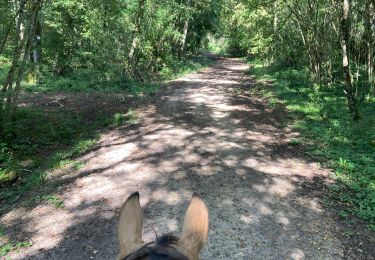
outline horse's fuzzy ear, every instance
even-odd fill
[[[189,253],[196,257],[198,256],[199,252],[203,247],[206,240],[208,236],[209,226],[209,215],[207,207],[203,201],[198,195],[194,194],[191,201],[186,213],[181,238],[177,244],[190,252]]]
[[[143,212],[139,200],[139,193],[137,192],[131,195],[125,202],[122,206],[120,214],[119,229],[119,235],[120,251],[118,259],[122,259],[129,254],[139,249],[144,243],[142,240],[143,216]]]

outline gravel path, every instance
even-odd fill
[[[342,259],[345,254],[345,246],[337,234],[342,232],[330,213],[321,206],[318,199],[322,191],[314,187],[316,180],[323,182],[330,172],[319,168],[316,163],[306,160],[297,147],[288,145],[290,139],[299,135],[280,123],[283,113],[267,108],[265,100],[240,94],[235,90],[248,80],[243,74],[249,67],[238,59],[218,59],[214,66],[169,83],[156,103],[141,112],[141,120],[139,124],[118,129],[103,135],[97,147],[92,151],[79,159],[85,165],[82,169],[60,177],[69,183],[59,189],[57,195],[63,200],[65,208],[55,208],[46,202],[32,208],[18,208],[2,217],[0,223],[12,228],[13,237],[17,238],[17,234],[32,241],[33,245],[8,255],[14,259],[114,259],[118,253],[117,234],[118,210],[127,196],[138,190],[141,195],[141,203],[145,209],[144,239],[149,242],[155,239],[154,229],[159,235],[166,232],[179,232],[186,208],[193,192],[200,194],[210,210],[210,229],[209,240],[201,255],[203,259]]]

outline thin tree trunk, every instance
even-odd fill
[[[349,110],[352,115],[354,121],[360,119],[359,111],[357,105],[357,101],[355,97],[355,91],[353,87],[349,61],[348,46],[350,35],[350,0],[343,0],[342,4],[341,25],[340,30],[341,28],[341,46],[343,61],[343,69],[345,77],[345,93],[347,98]]]
[[[131,47],[129,53],[128,57],[130,62],[133,60],[134,53],[137,47],[138,41],[138,35],[135,35],[132,41]]]
[[[27,32],[25,33],[22,28],[22,16],[20,11],[20,19],[19,23],[18,28],[20,32],[19,36],[20,40],[15,54],[16,58],[13,62],[11,70],[12,70],[12,75],[6,79],[5,91],[7,91],[7,98],[3,116],[2,117],[2,129],[8,122],[16,120],[15,119],[17,105],[17,101],[21,86],[21,82],[23,78],[26,68],[26,64],[29,56],[36,31],[36,26],[38,15],[42,5],[42,0],[34,0],[32,4],[30,12],[30,18]],[[17,74],[15,85],[13,90],[14,76]],[[22,61],[20,63],[19,61],[23,49]],[[18,66],[18,70],[14,69]]]
[[[188,17],[185,21],[184,25],[182,41],[181,42],[181,46],[179,54],[180,57],[184,55],[186,43],[188,31],[189,25],[189,19]]]
[[[184,23],[182,39],[181,40],[181,45],[180,49],[179,54],[180,57],[184,55],[186,43],[188,32],[189,27],[189,23],[190,17],[189,12],[187,12],[186,17],[186,19]],[[187,8],[189,8],[190,4],[190,0],[187,0],[186,5]]]
[[[273,10],[274,12],[273,27],[273,31],[274,35],[273,40],[273,58],[271,59],[275,60],[275,54],[277,57],[278,52],[278,48],[277,47],[279,43],[280,39],[279,30],[279,13],[278,6],[278,2],[277,0],[274,2],[274,6]]]
[[[366,54],[367,76],[370,87],[369,88],[369,92],[371,92],[373,88],[374,83],[373,80],[373,43],[374,43],[373,39],[373,35],[371,21],[374,5],[368,1],[366,3],[365,18],[364,16],[365,22],[365,32],[364,39],[366,43]]]
[[[139,41],[139,37],[141,33],[141,31],[142,25],[141,27],[142,19],[144,14],[144,10],[145,0],[139,0],[139,5],[136,20],[136,29],[134,37],[132,41],[132,42],[128,57],[129,58],[129,62],[132,63],[135,51],[137,47]]]
[[[29,28],[28,33],[25,38],[27,38],[26,46],[25,47],[22,61],[18,72],[17,79],[14,91],[10,108],[10,115],[9,115],[11,120],[14,121],[16,117],[16,112],[18,97],[20,90],[21,86],[21,82],[23,78],[26,68],[26,63],[31,51],[31,48],[33,44],[35,37],[37,29],[37,25],[39,16],[39,12],[42,6],[42,0],[34,0],[32,8]]]
[[[278,39],[279,33],[279,28],[277,27],[279,27],[278,23],[279,25],[278,5],[278,1],[275,1],[274,4],[274,9],[273,7],[274,12],[273,27],[275,38]]]
[[[4,81],[3,86],[0,92],[0,131],[1,133],[4,129],[7,122],[7,116],[8,118],[6,108],[10,106],[7,106],[12,99],[12,95],[14,79],[16,73],[19,66],[19,61],[23,48],[25,44],[25,40],[23,36],[24,35],[22,31],[23,29],[24,9],[26,0],[19,0],[19,6],[17,14],[16,33],[14,40],[14,50],[11,65],[9,69],[6,77]]]
[[[9,115],[7,110],[12,99],[12,95],[14,79],[16,73],[19,66],[19,60],[23,49],[25,44],[25,40],[23,32],[23,28],[24,10],[26,0],[19,0],[19,9],[17,18],[16,29],[16,33],[14,41],[14,51],[11,65],[9,69],[0,92],[0,134],[3,132],[7,123],[8,115]]]
[[[7,74],[7,76],[3,84],[2,92],[6,92],[9,87],[13,82],[14,76],[16,69],[18,66],[20,56],[25,42],[24,39],[23,25],[24,13],[24,8],[26,0],[20,0],[20,8],[18,14],[17,20],[16,35],[14,42],[14,50],[11,67],[10,68]]]
[[[36,64],[40,62],[41,60],[41,47],[42,31],[40,19],[40,18],[39,14],[36,19],[35,28],[35,34],[32,43],[32,47],[31,45],[32,50],[30,56],[30,60],[34,63]]]

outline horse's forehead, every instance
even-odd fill
[[[186,258],[184,259],[191,260],[199,260],[199,259],[198,255],[195,255],[191,252],[185,248],[184,248],[181,246],[177,244],[173,245],[170,246],[172,247],[178,252]]]
[[[194,257],[190,256],[189,252],[187,252],[177,245],[172,244],[174,245],[167,245],[163,246],[159,245],[150,245],[143,247],[136,251],[135,251],[123,259],[121,260],[151,260],[149,259],[156,260],[168,259],[181,260],[192,260],[199,259]]]

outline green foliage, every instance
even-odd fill
[[[297,139],[291,139],[289,142],[290,145],[296,146],[301,144],[301,141]]]
[[[229,40],[227,37],[221,36],[217,36],[210,34],[208,34],[205,40],[206,41],[205,44],[204,48],[209,52],[220,55],[226,55],[228,51],[229,47]]]
[[[10,184],[16,180],[18,176],[12,168],[14,164],[13,153],[8,144],[4,143],[0,143],[0,187],[9,185]]]
[[[6,74],[9,69],[10,65],[10,63],[9,59],[5,57],[0,55],[0,82],[3,82],[5,80]]]
[[[236,54],[240,53],[264,59],[268,58],[271,52],[272,42],[272,13],[268,12],[266,8],[261,7],[255,11],[246,8],[242,3],[234,7],[235,16],[230,17],[229,26],[234,25],[236,30],[230,30],[231,34],[229,38],[230,39],[229,48],[231,53]]]
[[[95,83],[99,80],[118,82],[121,75],[127,80],[132,79],[149,79],[159,74],[163,69],[172,68],[171,60],[178,59],[185,20],[188,19],[190,31],[185,44],[188,51],[195,52],[201,47],[201,40],[208,30],[214,30],[221,4],[213,1],[193,1],[188,5],[183,1],[166,0],[136,1],[125,2],[120,0],[112,0],[104,2],[81,0],[77,1],[63,0],[58,0],[45,5],[43,12],[44,19],[42,44],[44,63],[48,68],[48,75],[52,74],[65,76],[73,72],[78,77],[77,81],[62,81],[58,83],[63,87],[69,86],[74,88],[87,71],[89,76]],[[87,88],[96,87],[91,85]]]
[[[73,165],[74,169],[78,171],[85,167],[85,163],[77,161],[72,163],[74,164]]]
[[[15,185],[0,189],[0,197],[4,203],[1,210],[5,210],[5,206],[10,206],[17,200],[17,196],[21,195],[42,186],[48,178],[50,171],[72,163],[74,158],[89,151],[97,142],[96,128],[108,125],[107,121],[104,121],[102,116],[99,112],[92,122],[88,122],[73,113],[50,113],[34,110],[19,110],[18,119],[12,127],[12,130],[4,140],[1,151],[1,173],[16,172],[21,178]],[[47,154],[41,157],[40,153]],[[13,136],[17,136],[16,140]]]
[[[14,176],[14,172],[9,172],[5,169],[1,169],[0,172],[0,184],[6,183],[10,181],[15,178]]]
[[[54,195],[45,195],[40,198],[40,199],[48,202],[54,206],[56,208],[64,208],[64,204],[62,200],[58,197]]]
[[[315,83],[322,85],[333,85],[340,84],[345,81],[342,66],[343,56],[340,43],[341,38],[341,19],[342,1],[326,1],[322,0],[312,1],[303,0],[265,1],[251,0],[253,1],[227,1],[224,10],[221,14],[224,32],[217,36],[225,35],[227,40],[227,52],[233,55],[244,56],[260,60],[267,66],[295,68],[299,70],[306,67],[309,78]],[[354,103],[371,98],[374,94],[374,54],[370,46],[374,46],[374,28],[370,25],[375,16],[375,5],[369,1],[351,1],[350,5],[349,38],[348,43],[350,50],[347,57],[350,63],[353,85],[346,88],[353,88],[355,93]],[[349,96],[354,96],[351,91],[347,91]],[[351,108],[354,112],[354,104]]]
[[[132,97],[139,98],[143,98],[148,96],[152,96],[156,94],[159,89],[159,87],[157,84],[147,83],[137,81],[133,80],[130,80],[126,82],[126,86],[125,87],[127,91]]]
[[[13,245],[11,243],[7,243],[5,244],[0,246],[0,256],[4,256],[9,252],[13,250]]]
[[[364,119],[358,122],[354,122],[347,117],[346,100],[340,85],[330,86],[320,86],[318,90],[309,79],[305,70],[284,69],[272,67],[268,68],[258,63],[252,70],[259,80],[273,81],[273,85],[263,88],[258,92],[265,96],[273,98],[284,105],[289,111],[295,115],[295,128],[301,132],[304,144],[308,144],[307,149],[310,154],[324,161],[326,165],[335,170],[337,179],[342,185],[332,186],[338,199],[353,206],[352,211],[359,216],[369,221],[370,224],[375,225],[375,133],[375,119],[372,114],[375,109],[375,100],[362,104],[361,109]],[[293,144],[300,143],[292,140]]]
[[[116,68],[105,72],[93,69],[79,69],[64,76],[53,75],[47,70],[42,68],[37,82],[24,84],[25,89],[30,92],[36,91],[41,92],[46,92],[61,91],[68,92],[91,91],[113,91],[120,92],[124,91],[134,96],[138,97],[151,96],[155,94],[159,88],[158,84],[145,82],[140,80],[125,78],[122,69]],[[183,75],[187,73],[195,71],[212,63],[212,60],[204,56],[197,56],[188,58],[174,59],[169,60],[164,67],[160,70],[156,76],[155,80],[166,80],[175,78]]]
[[[124,114],[118,113],[114,114],[113,121],[113,125],[117,127],[126,124],[137,124],[139,120],[137,113],[134,110],[130,109],[129,110],[126,114]]]
[[[8,253],[15,250],[19,250],[24,247],[28,247],[32,246],[32,242],[30,241],[26,241],[22,242],[12,243],[11,242],[0,245],[0,256],[4,256]]]
[[[42,69],[42,71],[37,81],[32,84],[25,84],[25,89],[29,91],[41,91],[45,92],[58,90],[61,91],[90,91],[110,89],[113,90],[119,90],[124,89],[124,85],[125,80],[123,76],[123,72],[119,67],[115,67],[111,69],[106,71],[105,70],[89,69],[78,69],[65,75],[55,75],[46,69]]]

